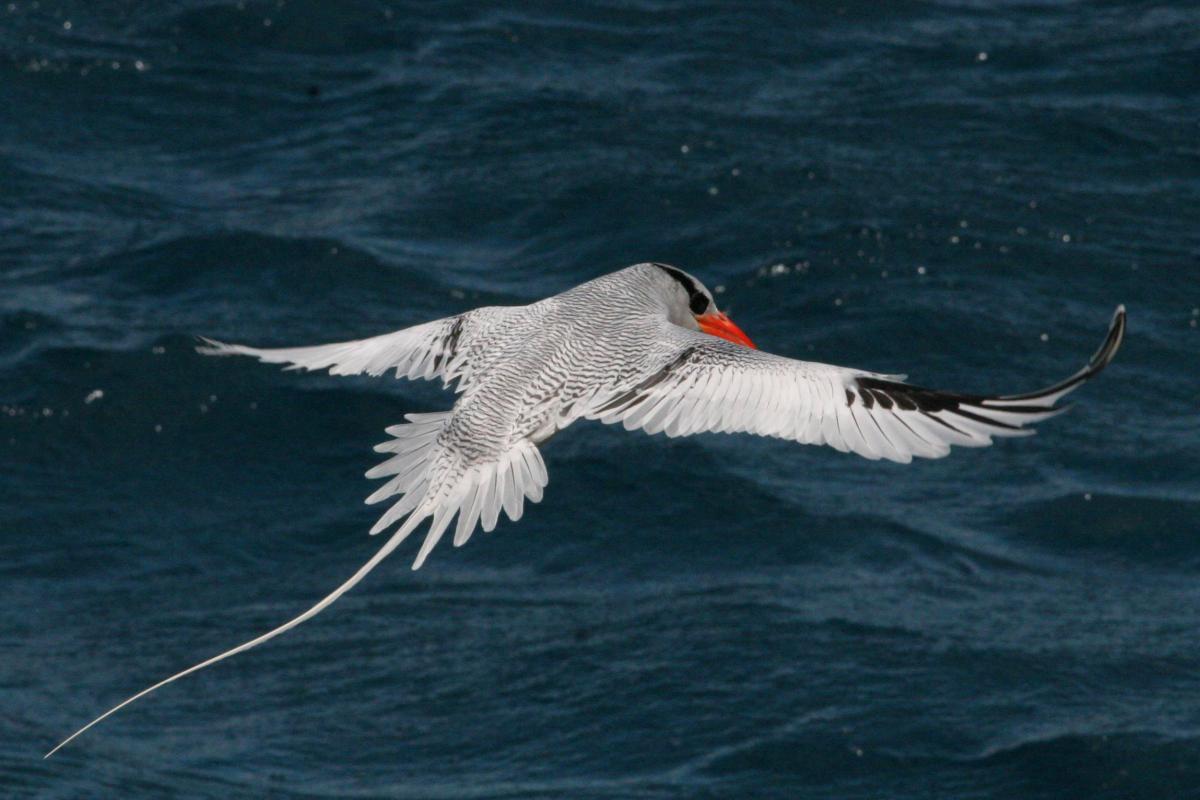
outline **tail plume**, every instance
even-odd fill
[[[352,588],[385,559],[393,550],[401,544],[420,520],[410,519],[392,535],[374,556],[364,564],[347,580],[302,614],[257,637],[173,675],[150,686],[131,696],[102,714],[76,731],[53,748],[43,758],[48,758],[76,738],[100,722],[141,698],[170,683],[238,654],[249,650],[297,626],[314,617]]]

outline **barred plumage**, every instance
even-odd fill
[[[368,478],[387,478],[366,502],[393,501],[371,531],[375,535],[398,524],[379,551],[348,580],[300,616],[252,640],[172,676],[127,699],[62,742],[51,754],[99,721],[159,687],[268,640],[315,616],[361,580],[428,517],[432,521],[412,568],[419,568],[457,516],[453,544],[464,545],[477,525],[492,531],[502,511],[515,521],[522,516],[525,498],[538,503],[549,478],[537,445],[582,417],[675,436],[704,432],[751,432],[900,462],[945,456],[953,445],[976,447],[990,444],[992,438],[1031,434],[1025,426],[1060,413],[1057,401],[1108,365],[1120,345],[1125,331],[1125,308],[1118,307],[1103,346],[1082,370],[1057,385],[1029,394],[991,397],[933,391],[904,383],[904,378],[775,356],[755,350],[747,336],[715,308],[711,293],[695,278],[669,265],[641,263],[524,307],[486,307],[368,339],[300,348],[262,349],[207,340],[199,352],[211,355],[245,355],[297,369],[326,369],[333,375],[367,374],[442,380],[460,395],[449,412],[406,415],[407,423],[386,429],[393,438],[375,448],[389,457],[366,473]]]

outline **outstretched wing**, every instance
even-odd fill
[[[824,444],[873,459],[885,458],[907,464],[914,456],[936,458],[947,455],[951,445],[986,446],[996,437],[1031,435],[1034,430],[1024,427],[1066,410],[1054,407],[1057,401],[1103,369],[1112,360],[1125,334],[1125,311],[1123,305],[1116,310],[1104,343],[1085,367],[1066,380],[1036,392],[1003,396],[970,395],[932,390],[905,383],[902,376],[890,376],[816,363],[798,361],[743,347],[704,334],[678,329],[679,345],[672,360],[659,371],[594,403],[586,416],[608,423],[622,422],[626,428],[677,436],[705,432],[747,432],[813,444]]]
[[[442,378],[448,382],[460,376],[465,369],[465,359],[460,358],[464,336],[473,321],[472,317],[476,312],[466,313],[422,324],[366,339],[303,347],[261,349],[202,338],[205,344],[196,350],[205,355],[244,355],[254,357],[265,363],[288,364],[287,369],[328,370],[333,375],[348,375],[365,374],[376,376],[395,368],[397,378],[422,379]]]

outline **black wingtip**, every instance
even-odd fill
[[[1116,309],[1112,317],[1107,335],[1101,346],[1089,361],[1087,368],[1089,376],[1097,373],[1110,363],[1118,350],[1124,338],[1127,318],[1125,306],[1121,304]]]
[[[1024,394],[998,397],[994,400],[1007,403],[1016,401],[1037,400],[1050,395],[1061,394],[1064,390],[1069,391],[1098,374],[1113,360],[1123,341],[1126,329],[1126,310],[1123,304],[1117,307],[1112,317],[1108,331],[1102,344],[1084,367],[1067,379],[1059,383],[1041,390]]]

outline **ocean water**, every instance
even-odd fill
[[[525,4],[179,0],[159,3],[16,0],[0,5],[0,796],[51,798],[1200,798],[1200,11],[1195,4],[1130,2],[542,2]],[[445,409],[453,397],[434,385],[304,374],[193,353],[197,334],[264,345],[306,344],[374,334],[485,304],[522,304],[644,259],[667,261],[697,274],[764,350],[908,375],[923,384],[973,392],[1020,392],[1066,377],[1098,346],[1114,306],[1128,304],[1130,333],[1116,361],[1036,436],[902,467],[772,440],[710,435],[674,441],[581,422],[544,447],[551,478],[543,504],[410,572],[415,540],[326,613],[284,637],[146,697],[44,762],[41,755],[80,724],[147,684],[291,618],[369,558],[371,446],[406,412]]]

